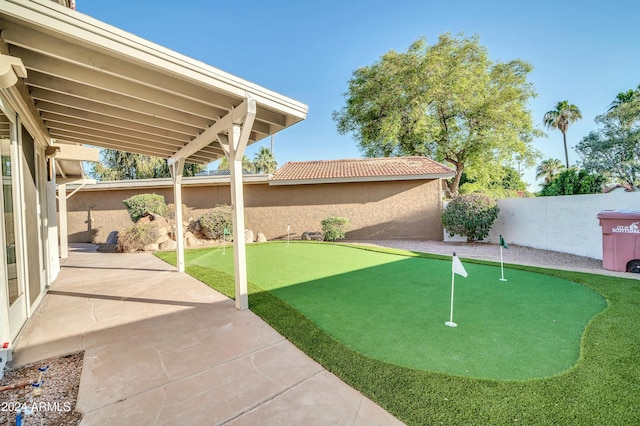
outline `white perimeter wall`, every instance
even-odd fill
[[[615,192],[607,194],[581,195],[498,200],[500,212],[487,240],[497,243],[501,233],[508,243],[602,259],[602,236],[597,215],[601,210],[627,210],[640,211],[640,192],[627,193],[623,192]],[[457,236],[450,238],[445,232],[445,241],[465,241]]]

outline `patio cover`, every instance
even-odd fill
[[[207,164],[227,155],[231,166],[236,272],[236,306],[246,308],[246,271],[244,256],[244,223],[241,162],[246,146],[305,119],[307,111],[306,105],[145,40],[48,0],[1,0],[0,8],[0,90],[35,139],[48,145],[64,143],[84,144],[167,158],[171,166],[176,204],[181,204],[181,181],[184,162]],[[178,225],[178,271],[184,271],[182,229]]]

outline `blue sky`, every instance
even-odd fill
[[[276,135],[274,153],[279,162],[362,157],[352,137],[338,134],[330,114],[343,106],[347,83],[356,68],[373,64],[388,50],[405,51],[413,41],[424,36],[431,45],[443,33],[478,35],[493,61],[506,61],[518,58],[529,62],[535,67],[529,78],[539,95],[529,105],[535,123],[542,129],[542,116],[560,101],[565,99],[581,108],[583,119],[568,130],[569,160],[574,164],[579,158],[571,148],[596,127],[594,118],[605,111],[617,94],[640,85],[640,4],[636,0],[584,1],[572,0],[502,0],[344,1],[238,1],[184,0],[180,1],[146,0],[112,0],[108,2],[77,0],[77,9],[81,12],[225,71],[307,104],[309,112],[306,120]],[[564,158],[560,131],[545,131],[549,135],[534,142],[545,158]],[[538,190],[534,169],[522,171],[531,191]],[[246,151],[251,158],[261,145],[270,145],[267,138]]]

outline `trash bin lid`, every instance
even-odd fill
[[[599,212],[597,216],[598,219],[624,219],[633,220],[637,219],[640,220],[640,212],[636,211],[618,209],[620,210],[604,210]]]

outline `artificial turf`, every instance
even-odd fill
[[[608,276],[511,265],[507,277],[517,270],[534,272],[575,282],[596,291],[607,300],[608,307],[588,324],[582,339],[579,360],[574,367],[560,374],[543,379],[505,381],[472,378],[399,366],[363,355],[335,339],[300,312],[271,293],[249,283],[250,309],[330,371],[409,425],[440,424],[502,424],[571,425],[602,424],[631,425],[640,424],[640,326],[640,281]],[[235,284],[232,275],[209,267],[187,262],[187,272],[232,298]],[[444,259],[440,256],[387,249],[370,250],[412,257]],[[471,275],[471,264],[496,265],[490,262],[467,260],[465,266]],[[175,264],[175,253],[160,253],[159,257]],[[204,251],[193,251],[188,254],[202,255]]]
[[[458,277],[453,317],[460,327],[452,328],[443,325],[450,315],[451,279],[451,262],[447,261],[371,251],[346,246],[309,243],[271,243],[247,246],[248,278],[254,285],[273,294],[298,310],[334,338],[364,355],[401,366],[478,378],[509,380],[549,377],[573,366],[578,360],[582,333],[589,320],[606,307],[606,303],[596,292],[570,281],[526,271],[509,271],[508,282],[499,281],[500,271],[496,266],[467,264],[468,278]],[[186,263],[215,269],[229,274],[233,274],[233,257],[230,251],[225,257],[220,250],[187,252]]]

